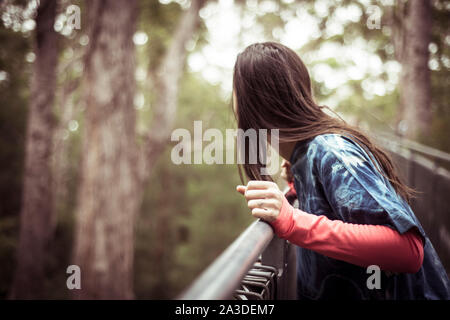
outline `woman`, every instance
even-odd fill
[[[270,177],[260,175],[261,163],[254,164],[244,163],[243,168],[250,181],[246,186],[238,186],[236,190],[244,194],[253,216],[269,222],[277,235],[297,245],[297,290],[299,299],[450,299],[449,279],[429,239],[409,206],[409,201],[414,191],[401,182],[388,155],[374,144],[359,130],[324,112],[325,106],[318,106],[313,99],[310,79],[307,69],[297,54],[281,44],[266,42],[251,45],[238,55],[234,71],[233,88],[233,105],[240,129],[279,129],[279,154],[291,163],[291,170],[299,203],[299,209],[293,208]],[[367,266],[375,265],[380,268],[380,283],[370,283]]]

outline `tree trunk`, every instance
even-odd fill
[[[76,118],[79,112],[79,109],[74,100],[75,93],[79,88],[81,77],[77,77],[73,79],[67,79],[63,84],[61,88],[58,88],[55,99],[55,110],[58,114],[58,122],[54,129],[52,149],[52,173],[53,183],[52,187],[53,203],[53,209],[50,228],[50,239],[52,239],[57,228],[59,215],[66,212],[70,208],[69,181],[69,175],[70,171],[69,160],[72,155],[69,155],[70,141],[67,130],[69,126],[70,121]],[[74,72],[74,65],[81,62],[85,52],[84,47],[78,49],[71,60],[64,64],[59,63],[57,74],[62,75],[69,73]]]
[[[431,5],[429,0],[412,0],[406,3],[405,14],[403,24],[401,56],[400,61],[402,65],[402,71],[400,85],[400,98],[401,108],[399,129],[402,134],[410,138],[417,138],[418,136],[427,134],[431,123],[431,101],[430,72],[428,66],[429,53],[428,48],[430,42],[432,21],[431,20]]]
[[[55,99],[59,109],[59,120],[54,130],[52,149],[52,174],[53,182],[52,186],[53,206],[49,229],[50,237],[50,242],[53,238],[58,224],[58,217],[60,213],[67,211],[69,199],[68,185],[69,183],[69,156],[70,139],[66,136],[68,127],[71,120],[75,118],[77,110],[73,100],[73,92],[78,88],[79,82],[79,78],[66,82],[60,92],[59,97]]]
[[[57,61],[57,35],[53,28],[56,11],[56,0],[41,0],[36,19],[35,60],[31,82],[31,91],[26,138],[26,149],[24,175],[24,185],[21,211],[20,216],[20,234],[17,257],[18,261],[10,294],[10,298],[28,299],[33,298],[42,298],[44,279],[45,254],[52,207],[51,180],[51,169],[50,162],[52,141],[53,121],[52,105],[54,100],[55,82],[55,73]]]
[[[86,299],[133,299],[133,277],[134,223],[141,199],[141,191],[137,168],[137,149],[135,131],[136,116],[133,101],[135,86],[134,72],[135,68],[135,50],[132,42],[137,14],[136,1],[97,0],[88,2],[89,21],[90,25],[89,45],[86,57],[84,85],[84,102],[86,109],[79,198],[76,214],[76,231],[74,261],[81,269],[81,290],[75,290],[76,297]]]
[[[177,28],[171,45],[160,68],[157,88],[158,102],[155,111],[154,121],[144,149],[138,149],[135,132],[136,115],[133,105],[135,87],[134,74],[134,46],[132,40],[136,15],[136,1],[99,0],[88,2],[91,28],[89,46],[86,56],[84,85],[86,113],[83,143],[81,178],[78,203],[74,261],[81,269],[81,290],[75,291],[75,297],[93,299],[133,299],[133,278],[134,222],[142,200],[143,186],[147,180],[157,155],[161,152],[169,137],[176,111],[178,84],[184,66],[186,49],[185,45],[197,28],[199,22],[198,11],[206,0],[193,0],[190,8],[183,17]]]
[[[144,181],[147,179],[159,155],[163,151],[172,131],[177,109],[179,81],[182,74],[185,63],[186,51],[186,43],[190,40],[200,24],[199,10],[205,5],[206,0],[192,0],[190,8],[183,16],[176,29],[173,39],[160,67],[158,68],[156,76],[156,89],[157,93],[155,105],[153,112],[154,116],[151,128],[149,131],[140,160],[141,175]]]

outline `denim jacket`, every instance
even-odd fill
[[[441,261],[421,225],[406,201],[396,193],[389,181],[381,175],[364,149],[351,138],[338,134],[322,134],[308,141],[297,143],[290,159],[295,188],[297,192],[300,209],[311,214],[327,216],[331,220],[339,219],[346,222],[358,224],[385,225],[402,234],[415,227],[425,239],[423,265],[416,274],[381,272],[381,289],[368,289],[367,280],[370,275],[365,268],[325,256],[311,250],[297,247],[297,291],[299,299],[399,299],[450,299],[450,282]]]

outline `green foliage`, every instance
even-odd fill
[[[431,52],[431,58],[437,62],[437,69],[431,72],[432,108],[433,116],[430,135],[420,137],[420,141],[426,144],[444,151],[450,152],[450,136],[449,132],[450,124],[450,93],[448,89],[450,85],[450,44],[448,31],[450,26],[450,16],[449,1],[440,0],[435,2],[432,12],[433,25],[432,28],[432,42],[436,47],[435,52]]]
[[[6,79],[0,82],[0,201],[0,263],[1,267],[0,278],[0,298],[5,298],[7,293],[15,266],[15,250],[17,245],[18,227],[18,222],[17,218],[20,210],[24,156],[24,145],[28,95],[29,95],[28,84],[30,73],[30,65],[25,60],[25,56],[30,50],[29,39],[23,37],[19,34],[0,26],[0,71],[6,72]]]
[[[161,59],[170,43],[174,31],[176,27],[182,12],[181,8],[177,3],[173,2],[167,5],[163,5],[158,1],[141,1],[139,4],[139,10],[140,18],[137,30],[142,30],[146,32],[149,39],[148,44],[145,48],[145,55],[148,62],[150,71],[154,71],[161,62]]]
[[[1,196],[0,207],[0,216],[17,214],[20,206],[20,196],[22,184],[22,168],[23,164],[25,131],[27,108],[27,104],[29,92],[28,87],[28,83],[30,75],[30,64],[25,61],[25,55],[30,52],[29,40],[14,32],[6,29],[0,26],[0,41],[2,44],[0,47],[0,71],[6,72],[6,79],[0,82],[0,165],[2,169],[0,172],[0,192]]]

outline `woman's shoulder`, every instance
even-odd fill
[[[329,167],[336,163],[340,163],[352,172],[355,167],[367,166],[371,167],[373,164],[371,159],[365,150],[357,143],[355,138],[352,139],[350,135],[335,133],[326,133],[315,136],[306,142],[308,143],[301,143],[296,146],[290,160],[291,164],[297,164],[298,167],[304,167],[305,164],[309,163],[308,167]]]
[[[298,144],[295,149],[291,159],[291,164],[298,163],[300,167],[306,162],[313,164],[314,166],[329,165],[333,162],[343,162],[347,164],[353,163],[357,164],[367,159],[363,151],[356,142],[344,135],[336,133],[327,133],[318,135],[312,138],[305,143]]]
[[[318,135],[312,139],[308,145],[306,152],[307,158],[319,165],[323,165],[327,166],[334,162],[341,162],[346,168],[351,170],[356,167],[371,164],[370,158],[362,147],[353,139],[348,135],[336,133],[327,133]]]
[[[359,154],[364,156],[364,152],[358,144],[353,140],[349,137],[345,135],[337,133],[328,133],[322,134],[316,136],[310,140],[305,149],[305,155],[310,159],[316,159],[320,160],[327,154],[341,157],[342,156]]]
[[[321,134],[314,137],[309,143],[308,148],[319,148],[327,150],[327,149],[338,150],[344,150],[353,149],[356,147],[360,147],[348,136],[343,134],[335,133],[328,133],[324,134]]]

